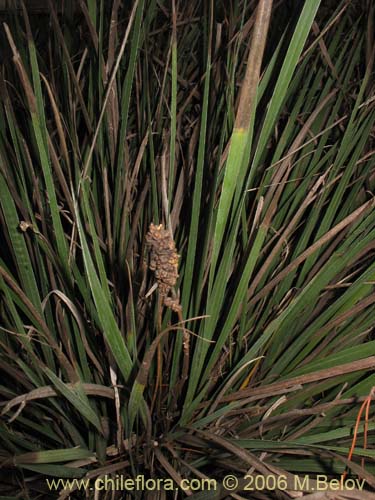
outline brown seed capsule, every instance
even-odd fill
[[[169,231],[165,229],[162,224],[158,225],[151,223],[150,226],[149,231],[146,236],[146,241],[151,250],[149,268],[155,272],[155,276],[157,281],[160,294],[164,301],[165,305],[171,306],[173,304],[168,300],[166,299],[172,287],[175,286],[178,276],[178,264],[179,256],[176,252],[175,244]]]

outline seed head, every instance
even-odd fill
[[[160,294],[165,300],[173,286],[175,286],[178,276],[178,264],[179,256],[176,252],[175,244],[169,231],[165,229],[162,224],[158,225],[151,223],[146,237],[146,241],[151,250],[150,257],[150,263],[149,268],[155,272],[155,276],[157,281]]]

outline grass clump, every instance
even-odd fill
[[[373,333],[375,263],[374,159],[373,8],[370,2],[300,2],[298,8],[285,1],[188,2],[141,0],[128,3],[88,0],[64,11],[50,2],[38,17],[22,5],[3,14],[2,39],[7,48],[1,67],[0,188],[1,397],[0,444],[2,495],[8,498],[56,498],[45,478],[94,480],[103,477],[170,479],[177,498],[224,498],[229,494],[220,482],[227,473],[238,477],[237,499],[248,483],[244,476],[276,476],[287,481],[253,493],[252,498],[277,498],[277,489],[314,491],[316,474],[345,479],[349,474],[365,482],[367,489],[375,487],[372,414],[375,352]],[[216,492],[178,489],[184,479],[209,478],[217,480]],[[61,498],[85,498],[75,482],[57,495]],[[156,496],[155,492],[133,491],[133,497]],[[96,493],[121,499],[123,491]],[[306,474],[312,476],[309,485],[301,486]]]

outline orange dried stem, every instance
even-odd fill
[[[371,401],[371,397],[372,397],[371,393],[365,400],[362,404],[357,416],[356,423],[354,429],[352,444],[348,456],[348,460],[351,460],[354,452],[355,446],[356,445],[359,426],[363,411],[366,409],[365,413],[364,434],[364,450],[367,446],[367,437],[369,417],[369,412]],[[342,475],[342,480],[344,480],[347,474],[346,470]],[[364,467],[364,459],[362,459],[361,462],[362,467]]]

